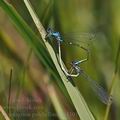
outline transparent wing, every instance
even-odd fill
[[[81,46],[85,47],[91,44],[96,38],[96,34],[90,33],[81,33],[77,32],[79,33],[73,32],[75,33],[72,32],[70,33],[64,34],[63,33],[62,38],[65,44],[72,45],[79,47]]]
[[[63,38],[71,41],[72,39],[72,41],[75,40],[73,41],[84,42],[88,42],[94,40],[95,40],[96,36],[96,34],[94,33],[87,33],[73,32],[68,32],[70,33],[63,34]]]
[[[72,46],[78,47],[81,48],[82,47],[87,49],[88,48],[89,48],[90,43],[82,42],[83,41],[79,42],[73,41],[74,42],[69,41],[65,40],[67,41],[63,41],[63,45]]]
[[[101,86],[96,82],[89,77],[85,72],[82,72],[81,74],[85,79],[89,81],[91,87],[96,94],[99,98],[104,104],[108,104],[110,101],[110,97],[112,96],[109,96],[109,95],[102,86]]]

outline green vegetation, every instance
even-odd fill
[[[9,2],[2,0],[0,2],[0,13],[1,17],[0,22],[0,88],[0,103],[2,111],[6,111],[7,118],[3,115],[0,119],[2,118],[14,120],[14,119],[33,120],[41,119],[46,120],[50,119],[79,120],[79,119],[84,120],[113,120],[111,119],[119,120],[120,105],[119,98],[120,98],[119,93],[120,64],[119,60],[120,48],[119,30],[120,26],[119,19],[119,1],[111,1],[108,3],[105,1],[61,0],[62,1],[54,0],[25,0],[21,1],[13,0]],[[84,80],[81,76],[74,79],[76,86],[76,88],[68,81],[59,64],[57,57],[57,47],[55,42],[50,42],[45,40],[47,26],[53,26],[54,29],[62,33],[68,32],[70,37],[75,41],[75,39],[71,32],[96,32],[96,39],[90,42],[90,57],[88,61],[80,66],[90,76],[104,87],[113,97],[113,104],[104,105],[96,96],[85,79]],[[70,67],[70,61],[77,59],[81,59],[86,56],[85,52],[81,49],[74,46],[66,45],[62,44],[62,58],[68,68]],[[10,74],[12,68],[12,77]]]

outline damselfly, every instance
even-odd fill
[[[54,39],[57,40],[58,46],[58,57],[61,67],[63,71],[66,75],[68,77],[78,77],[79,76],[79,72],[76,72],[72,74],[68,71],[67,70],[65,67],[65,64],[64,66],[62,61],[61,54],[61,43],[64,42],[59,32],[54,31],[50,28],[48,28],[47,31],[46,39],[47,37],[51,38],[50,37],[56,38]],[[88,50],[79,44],[75,44],[87,52],[87,58],[82,60],[81,59],[81,63],[82,63],[88,60],[89,54]],[[87,34],[86,32],[86,36],[84,36],[85,37],[90,37],[90,33],[89,36],[87,36]],[[70,42],[68,44],[72,45],[74,43]],[[83,33],[82,35],[81,33],[82,37],[83,37]]]
[[[77,45],[87,52],[87,56],[86,59],[80,60],[78,60],[72,61],[70,70],[67,69],[62,60],[61,55],[61,49],[60,45],[63,41],[64,42],[59,32],[57,32],[53,31],[50,27],[48,30],[47,28],[47,33],[48,33],[46,37],[53,37],[57,40],[58,46],[58,58],[62,69],[65,74],[72,84],[75,86],[74,81],[73,83],[72,77],[79,77],[77,76],[81,75],[89,82],[91,87],[96,94],[103,103],[108,104],[111,100],[111,95],[110,97],[106,91],[105,91],[103,87],[101,87],[98,83],[93,80],[81,69],[79,65],[84,62],[88,60],[89,56],[89,52],[88,49],[87,49],[82,46],[78,44]],[[69,44],[74,44],[71,42],[69,42]],[[90,38],[90,35],[89,36]],[[91,38],[90,39],[91,41]]]

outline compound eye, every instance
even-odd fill
[[[77,60],[73,60],[71,63],[71,64],[76,65]]]
[[[53,30],[49,27],[47,29],[48,34],[49,33]]]

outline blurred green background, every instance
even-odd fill
[[[27,42],[21,33],[16,28],[2,8],[0,8],[0,104],[10,116],[11,120],[55,120],[59,119],[55,109],[54,104],[51,98],[52,94],[56,94],[59,100],[63,110],[69,120],[79,120],[79,118],[62,82],[43,44],[41,42],[41,47],[39,47],[38,43],[32,43]],[[80,66],[87,72],[87,74],[99,83],[107,90],[109,91],[110,88],[115,67],[115,61],[120,38],[120,0],[100,0],[102,1],[94,0],[30,0],[37,14],[42,22],[43,26],[47,29],[48,26],[53,26],[55,30],[60,32],[65,33],[73,31],[78,32],[94,32],[97,34],[97,38],[91,42],[90,49],[90,57],[89,61]],[[105,114],[106,106],[98,100],[95,94],[94,94],[89,85],[82,77],[75,78],[75,83],[81,92],[85,99],[90,109],[94,115],[97,120],[102,120]],[[119,79],[120,75],[120,61],[118,65],[118,72],[114,89],[113,99],[113,103],[110,111],[109,120],[120,120],[120,93],[119,95],[120,86],[119,88],[120,83]],[[35,40],[41,39],[39,34],[22,0],[7,0],[16,10],[25,21],[32,30],[37,37]],[[79,48],[68,46],[62,46],[62,57],[67,67],[70,67],[70,62],[75,59],[81,59],[85,57],[85,53]],[[42,53],[41,57],[35,54],[34,50],[38,50]],[[50,71],[49,66],[55,71],[52,75],[49,71]],[[12,78],[10,81],[10,71],[12,68]],[[44,59],[47,59],[45,64]],[[32,40],[34,42],[34,36]],[[32,45],[35,44],[36,46]],[[24,27],[23,30],[24,33]]]

